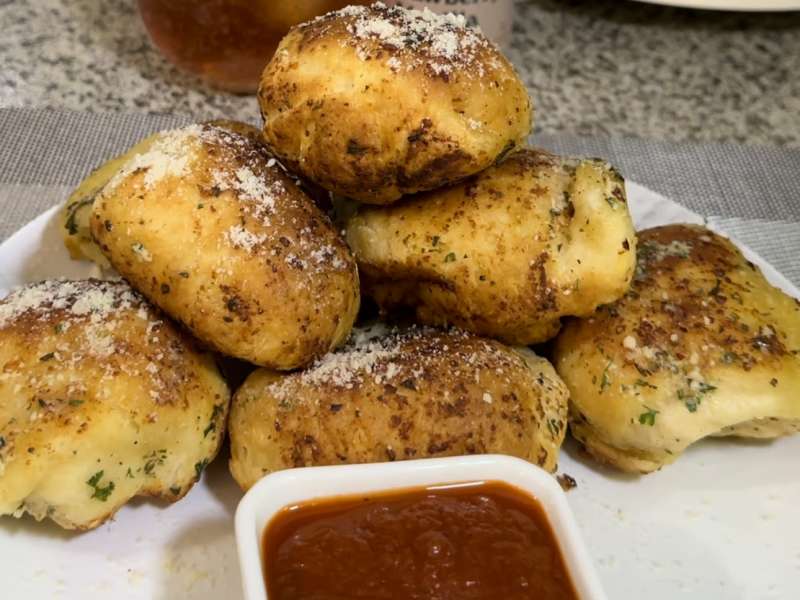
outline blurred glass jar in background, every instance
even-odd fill
[[[368,0],[138,0],[139,9],[145,25],[154,43],[167,58],[180,67],[201,77],[212,86],[238,93],[251,93],[256,90],[261,73],[282,38],[293,25],[350,4],[369,4]]]

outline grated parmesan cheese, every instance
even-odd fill
[[[166,177],[180,177],[186,175],[194,159],[190,144],[201,136],[203,129],[201,125],[191,125],[183,128],[163,132],[148,150],[133,157],[118,171],[103,190],[104,195],[111,192],[128,176],[139,171],[145,171],[143,181],[145,189],[149,189]]]
[[[225,236],[230,243],[236,248],[252,251],[257,246],[264,243],[269,237],[265,234],[255,234],[249,231],[240,225],[235,225],[228,229]]]
[[[302,400],[302,387],[327,386],[342,390],[352,390],[365,383],[405,386],[408,379],[415,380],[424,378],[429,369],[440,368],[444,361],[456,366],[447,368],[454,377],[474,377],[478,383],[480,371],[496,370],[504,375],[512,363],[508,353],[500,351],[495,345],[485,343],[475,352],[476,343],[468,343],[462,351],[460,343],[454,347],[445,343],[455,336],[465,340],[476,339],[464,332],[452,330],[443,336],[441,330],[416,326],[404,330],[390,329],[381,324],[367,329],[356,329],[344,347],[321,358],[304,371],[287,375],[268,386],[267,392],[279,402]],[[492,403],[493,398],[490,392],[483,390],[478,397],[487,403]]]
[[[388,7],[379,1],[370,6],[353,6],[319,17],[305,25],[319,27],[334,19],[347,20],[347,29],[353,38],[347,43],[354,47],[358,57],[365,61],[380,56],[386,47],[398,53],[385,63],[394,73],[404,67],[408,70],[422,67],[445,79],[456,70],[468,77],[484,75],[483,65],[488,62],[494,66],[499,65],[496,48],[481,32],[479,28],[469,26],[464,15],[434,13],[425,7],[422,11],[397,6]],[[484,54],[480,61],[479,54],[482,50]]]

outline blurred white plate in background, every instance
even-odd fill
[[[800,0],[637,0],[648,3],[690,8],[735,11],[757,11],[761,12],[772,11],[783,11],[800,10]]]

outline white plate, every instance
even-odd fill
[[[735,11],[765,12],[772,11],[787,11],[800,10],[800,0],[638,0],[645,3],[691,8],[716,10]]]
[[[567,494],[609,598],[661,600],[689,599],[780,600],[800,597],[800,478],[798,474],[800,435],[767,443],[714,440],[698,443],[673,465],[647,477],[629,477],[607,470],[582,457],[570,442],[564,449],[559,469],[575,477],[579,487]],[[233,528],[233,513],[241,494],[228,474],[224,457],[218,458],[184,500],[168,507],[146,500],[134,501],[120,510],[115,520],[90,533],[70,534],[49,523],[0,517],[0,598],[35,600],[96,598],[172,600],[241,599],[241,591]],[[59,236],[55,207],[34,220],[0,246],[0,295],[15,285],[45,277],[89,275],[90,265],[70,261]],[[630,205],[638,228],[673,222],[702,222],[702,218],[679,205],[632,182],[627,186]],[[745,250],[747,257],[760,266],[769,280],[797,298],[800,292],[761,258]]]

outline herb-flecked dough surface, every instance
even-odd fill
[[[613,168],[601,160],[562,158],[530,147],[510,154],[503,162],[456,185],[417,195],[389,207],[363,207],[346,222],[347,237],[360,266],[365,294],[373,297],[386,314],[402,307],[413,307],[420,322],[432,325],[453,325],[513,344],[534,344],[556,336],[562,315],[590,316],[598,305],[615,301],[627,291],[635,268],[636,237],[626,202],[624,180]]]
[[[139,142],[122,155],[111,158],[89,174],[70,195],[61,211],[62,233],[64,243],[72,259],[77,260],[88,259],[105,268],[110,266],[109,262],[95,242],[91,233],[91,219],[93,203],[96,197],[119,170],[124,165],[134,156],[147,150],[158,135],[154,134]]]
[[[369,7],[349,7],[292,28],[263,72],[258,95],[266,140],[274,152],[295,172],[340,195],[375,204],[390,204],[405,194],[436,188],[483,170],[525,139],[532,127],[532,107],[525,87],[503,54],[479,32],[467,26],[463,17],[374,5]]]
[[[800,431],[800,302],[769,284],[755,265],[747,261],[730,241],[698,225],[668,225],[639,232],[638,269],[632,288],[620,301],[601,307],[591,318],[570,321],[555,343],[554,363],[571,392],[570,431],[596,458],[626,471],[648,473],[674,461],[689,445],[706,436],[734,436],[750,438],[772,438]]]
[[[196,337],[223,354],[279,369],[291,369],[307,364],[345,340],[349,332],[359,306],[358,274],[351,252],[325,215],[284,172],[257,139],[209,123],[161,133],[147,152],[136,155],[113,177],[94,202],[91,232],[114,268],[151,301],[187,327]]]
[[[196,350],[196,344],[122,281],[83,280],[79,281],[47,281],[22,287],[0,301],[0,515],[22,516],[26,512],[39,520],[49,518],[68,530],[96,528],[133,496],[156,496],[171,502],[183,498],[216,454],[224,436],[230,394],[210,355]]]
[[[285,375],[263,368],[251,374],[235,395],[230,421],[231,451],[230,471],[245,490],[269,472],[294,467],[387,461],[466,454],[501,453],[520,457],[554,471],[565,433],[567,410],[567,390],[549,363],[526,349],[511,349],[498,342],[459,332],[446,333],[427,328],[376,335],[362,331],[344,348],[327,356],[305,371]]]
[[[143,139],[121,155],[113,157],[102,164],[85,177],[70,195],[61,211],[62,231],[65,246],[74,260],[90,260],[104,268],[108,268],[110,264],[96,243],[91,232],[91,218],[94,200],[113,177],[135,156],[146,152],[159,135],[155,133]],[[264,143],[263,136],[260,130],[245,123],[227,120],[216,120],[209,123],[251,138],[257,143]]]

